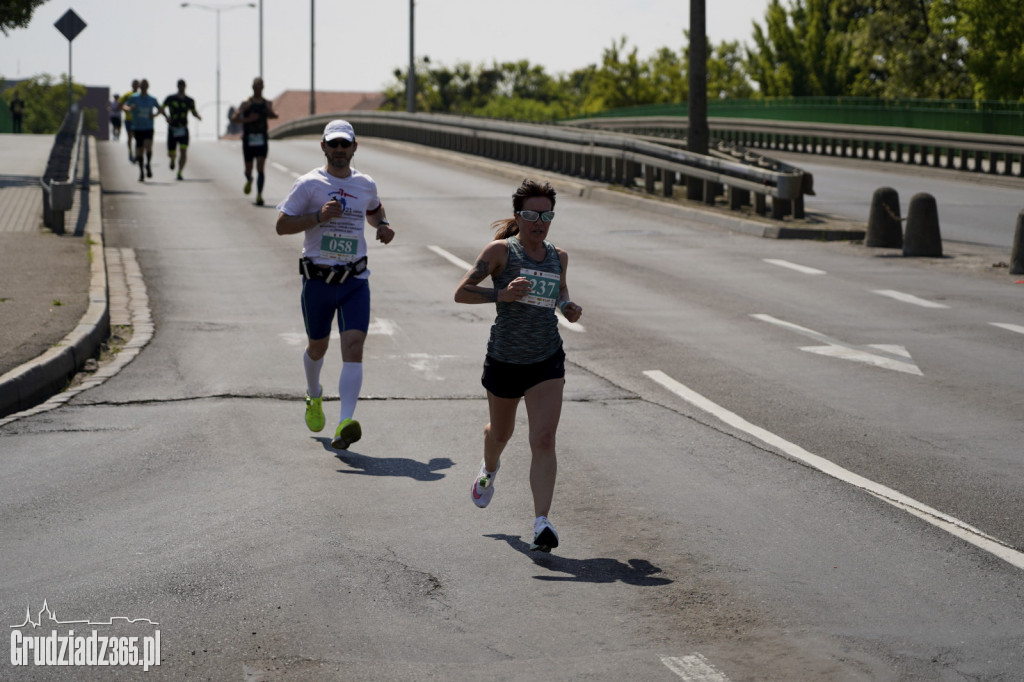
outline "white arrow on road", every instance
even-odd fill
[[[924,375],[913,361],[908,351],[903,346],[880,344],[872,344],[865,347],[859,347],[847,344],[810,329],[763,314],[753,314],[753,318],[788,329],[821,342],[826,345],[802,347],[801,350],[826,356],[864,363],[883,368],[920,376]]]

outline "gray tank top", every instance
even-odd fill
[[[561,345],[554,305],[559,294],[562,268],[556,248],[549,242],[543,242],[546,252],[542,261],[535,261],[526,254],[517,236],[506,238],[508,249],[508,265],[492,279],[496,288],[502,289],[519,276],[527,277],[533,284],[532,293],[519,302],[496,302],[496,317],[491,329],[487,352],[490,357],[501,362],[519,364],[532,364],[548,359],[557,352]]]

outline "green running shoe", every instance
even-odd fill
[[[319,432],[325,427],[325,418],[322,407],[322,397],[323,390],[321,385],[320,390],[320,395],[314,398],[307,394],[305,398],[306,405],[305,418],[306,423],[309,429],[314,432]]]
[[[359,422],[352,419],[346,419],[339,424],[334,437],[331,442],[332,447],[339,450],[347,450],[349,446],[357,441],[361,439],[361,428]]]
[[[247,195],[250,194],[252,185],[252,181],[248,179],[247,180],[243,188],[243,193]]]

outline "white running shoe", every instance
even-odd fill
[[[558,546],[559,542],[557,533],[547,517],[541,516],[536,519],[534,525],[534,538],[530,548],[531,551],[549,552]]]
[[[486,508],[492,498],[494,493],[494,479],[500,467],[500,461],[495,472],[488,474],[482,460],[480,471],[472,486],[471,491],[472,498],[475,505],[480,508]]]

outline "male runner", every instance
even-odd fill
[[[124,112],[124,126],[127,140],[129,161],[135,164],[135,156],[133,150],[134,138],[132,112],[126,108],[127,100],[133,95],[138,92],[140,84],[138,80],[134,79],[131,84],[132,88],[131,91],[125,93],[120,97],[119,102],[121,108]]]
[[[124,109],[132,114],[132,127],[135,138],[135,147],[136,159],[139,166],[139,181],[144,182],[146,176],[152,177],[151,165],[155,115],[164,115],[158,101],[152,96],[148,94],[149,81],[143,78],[140,83],[140,91],[129,97]]]
[[[170,168],[174,171],[176,162],[176,150],[180,145],[181,153],[180,161],[178,165],[177,181],[183,180],[182,173],[187,161],[187,154],[189,143],[188,116],[190,112],[199,120],[203,120],[196,110],[194,100],[185,94],[186,82],[180,78],[177,83],[177,93],[168,96],[163,103],[164,114],[168,121],[167,149],[170,160]]]
[[[244,194],[250,194],[252,187],[252,172],[254,159],[257,167],[257,194],[255,203],[259,206],[265,205],[262,195],[265,181],[264,167],[268,151],[268,119],[278,117],[271,102],[262,97],[264,85],[262,78],[256,77],[252,83],[253,96],[241,104],[235,113],[232,121],[243,125],[242,141],[246,182],[243,189]]]
[[[300,271],[302,275],[301,301],[307,336],[307,346],[302,358],[307,385],[305,421],[310,431],[319,432],[326,424],[322,406],[323,390],[319,380],[333,321],[337,315],[343,364],[338,385],[340,400],[340,420],[331,443],[334,448],[344,450],[361,438],[361,426],[353,417],[363,378],[362,356],[370,319],[370,297],[364,229],[367,222],[376,229],[376,238],[384,244],[390,243],[395,234],[386,218],[374,180],[350,166],[357,147],[353,127],[343,119],[327,123],[320,145],[327,162],[297,179],[287,197],[278,205],[277,234],[304,234]]]

